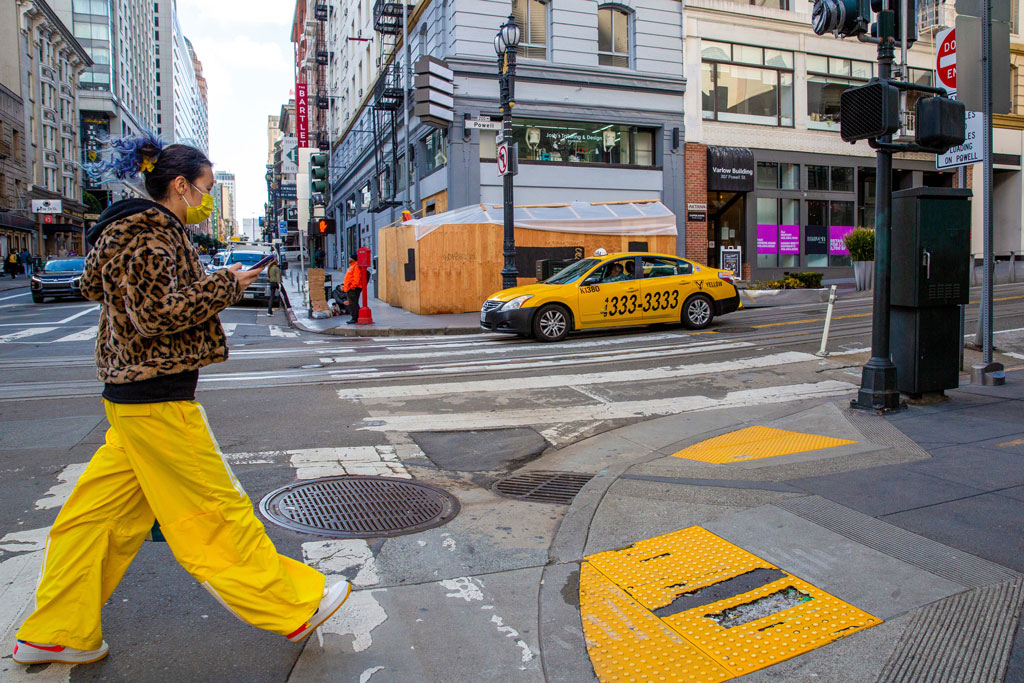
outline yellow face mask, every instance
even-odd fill
[[[214,208],[214,200],[212,195],[203,192],[192,183],[193,188],[202,195],[201,203],[195,207],[191,206],[185,195],[180,195],[187,205],[186,218],[185,223],[190,225],[202,223],[211,216]]]

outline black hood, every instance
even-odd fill
[[[178,219],[171,211],[162,205],[148,199],[134,198],[120,201],[112,204],[104,210],[94,225],[86,232],[86,240],[90,247],[94,247],[105,228],[110,224],[147,210],[155,208],[165,213],[177,223]]]

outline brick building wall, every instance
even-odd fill
[[[707,186],[707,145],[686,142],[685,147],[685,195],[686,203],[701,203],[706,204],[708,199]],[[685,257],[703,264],[707,264],[707,222],[687,221],[685,232]]]

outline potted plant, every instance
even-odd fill
[[[874,231],[870,229],[861,227],[849,232],[845,237],[845,244],[852,258],[857,290],[864,291],[872,289],[873,283],[874,261]]]

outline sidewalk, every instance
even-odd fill
[[[16,279],[11,279],[9,275],[6,275],[0,279],[0,292],[19,289],[25,289],[26,291],[30,284],[29,277],[21,273]]]
[[[482,332],[479,323],[479,313],[418,315],[390,305],[372,296],[373,286],[371,281],[368,303],[374,321],[373,325],[349,325],[347,315],[323,319],[313,319],[309,315],[303,294],[300,290],[299,270],[296,265],[290,267],[282,283],[288,298],[287,314],[290,324],[303,331],[344,336],[400,336],[476,334]],[[326,273],[332,277],[332,287],[344,282],[344,271],[326,269]]]
[[[427,583],[356,592],[366,613],[351,617],[354,639],[330,637],[323,648],[308,646],[292,673],[291,681],[356,680],[367,672],[386,671],[387,680],[426,680],[432,672],[466,672],[485,655],[490,659],[479,680],[560,681],[667,680],[834,681],[1024,681],[1024,635],[1018,629],[1024,594],[1024,367],[1017,367],[1002,387],[962,386],[945,403],[911,408],[887,417],[850,409],[848,400],[821,402],[808,384],[808,401],[774,404],[769,391],[756,407],[685,413],[633,424],[545,453],[516,473],[574,472],[592,476],[569,505],[539,566],[521,558],[500,570],[487,555],[475,575],[440,582],[448,594]],[[506,648],[485,637],[488,626],[512,638]],[[531,516],[497,527],[512,533]]]

